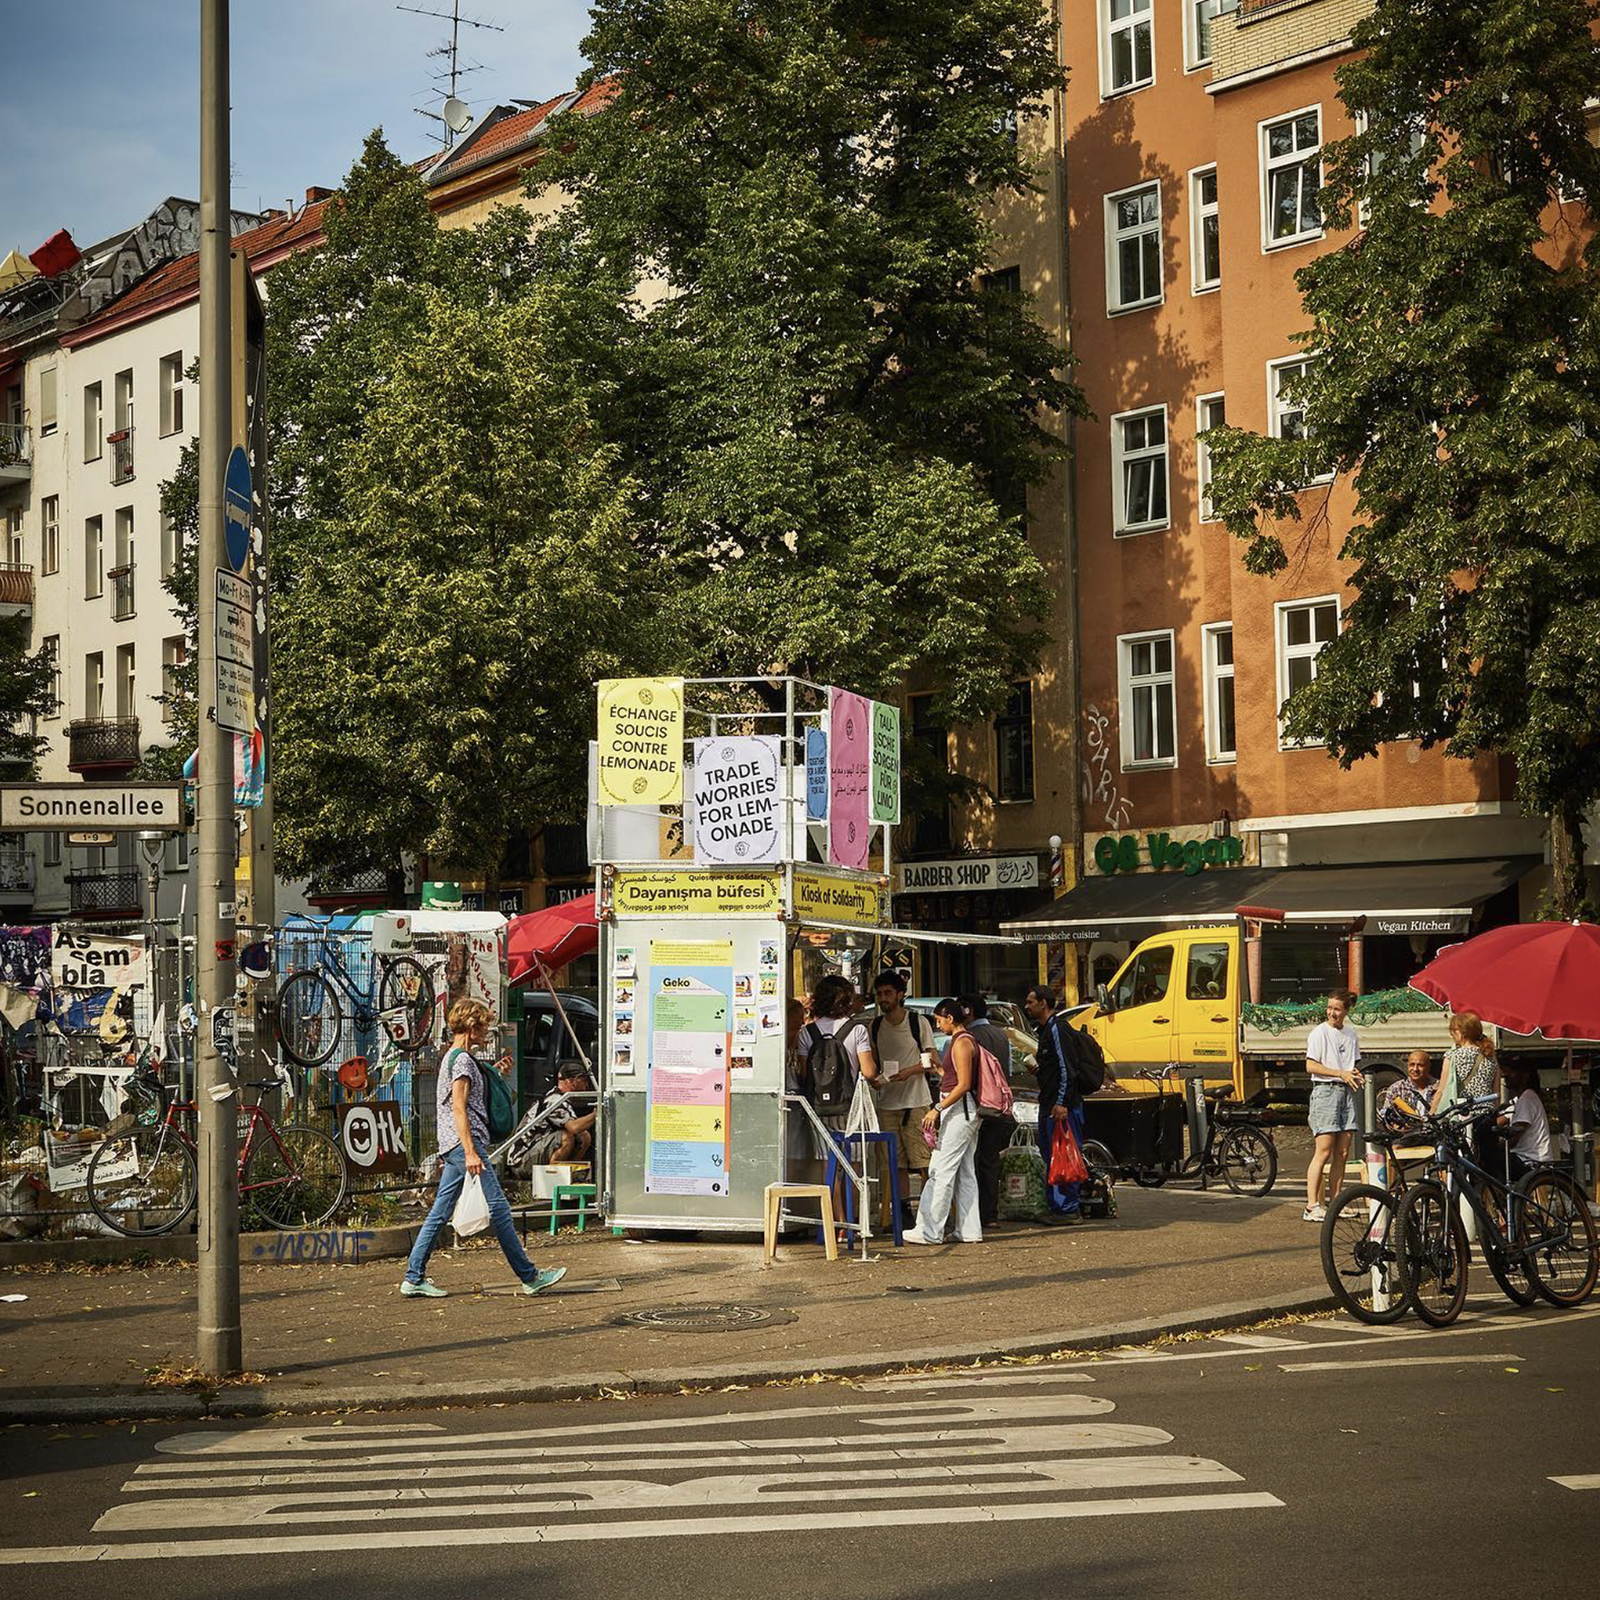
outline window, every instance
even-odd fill
[[[978,275],[979,286],[984,290],[1002,294],[1020,295],[1022,291],[1021,274],[1020,266],[1011,266]]]
[[[115,374],[114,383],[115,427],[119,432],[133,427],[134,374],[131,368]]]
[[[1205,709],[1207,760],[1214,763],[1236,761],[1236,735],[1233,636],[1231,622],[1204,627],[1202,631],[1205,669]]]
[[[163,436],[181,432],[184,424],[183,360],[181,351],[162,357],[159,367],[160,431]]]
[[[1166,998],[1169,987],[1174,953],[1172,944],[1152,946],[1140,952],[1125,970],[1118,982],[1113,996],[1115,1008],[1121,1010],[1160,1002]]]
[[[1192,284],[1195,294],[1217,289],[1221,282],[1220,251],[1220,230],[1217,168],[1213,166],[1193,171],[1190,176],[1192,275]]]
[[[1316,675],[1316,659],[1323,647],[1334,639],[1338,632],[1340,608],[1337,597],[1323,597],[1311,601],[1280,603],[1276,607],[1278,631],[1278,683],[1280,706],[1296,691],[1311,683]],[[1280,747],[1291,748],[1297,742],[1285,740],[1280,733]]]
[[[1212,475],[1210,449],[1203,436],[1211,429],[1225,424],[1225,401],[1223,393],[1198,396],[1196,403],[1197,463],[1197,480],[1200,522],[1218,521],[1210,497],[1210,488]]]
[[[1230,947],[1226,942],[1191,944],[1189,948],[1184,997],[1191,1000],[1202,999],[1222,1000],[1228,995]]]
[[[1173,633],[1169,631],[1119,638],[1119,694],[1123,768],[1176,765]]]
[[[49,366],[40,372],[39,385],[40,436],[55,433],[58,425],[58,368]]]
[[[1585,108],[1585,135],[1589,145],[1600,148],[1600,102],[1590,101]],[[1558,189],[1558,200],[1563,203],[1578,203],[1583,201],[1584,196],[1574,180],[1562,177]]]
[[[6,517],[4,552],[4,559],[10,566],[20,566],[24,564],[25,550],[25,536],[23,526],[23,514],[20,506],[9,510]]]
[[[1108,313],[1115,314],[1159,303],[1163,299],[1160,184],[1154,183],[1105,197],[1108,255]]]
[[[171,516],[163,511],[160,515],[160,552],[161,576],[164,581],[171,578],[182,555],[182,541],[180,531]]]
[[[188,832],[181,832],[169,837],[166,859],[166,870],[170,872],[187,870],[190,858],[190,838]]]
[[[41,520],[42,530],[41,553],[41,571],[43,575],[55,574],[59,569],[59,495],[51,495],[41,498]]]
[[[1296,441],[1307,437],[1308,429],[1304,401],[1294,393],[1295,382],[1304,376],[1311,363],[1307,358],[1293,358],[1269,363],[1269,410],[1272,437]]]
[[[1312,107],[1273,121],[1260,123],[1263,207],[1263,246],[1267,249],[1304,242],[1321,237],[1321,220],[1316,196],[1321,183],[1320,142],[1320,107]]]
[[[169,724],[175,720],[176,714],[174,700],[179,691],[177,672],[187,663],[187,639],[182,635],[166,638],[162,644],[162,674],[163,720]]]
[[[96,383],[85,387],[83,394],[83,459],[86,463],[101,459],[104,446],[104,426],[102,396],[102,384]]]
[[[1185,0],[1187,19],[1186,35],[1187,66],[1190,70],[1211,63],[1213,53],[1212,38],[1213,24],[1218,16],[1231,14],[1238,10],[1239,0]]]
[[[58,831],[46,831],[43,840],[43,864],[47,867],[60,867],[62,860],[62,834]]]
[[[1419,115],[1408,120],[1406,159],[1415,159],[1423,150],[1426,144],[1427,126],[1425,118]],[[1364,166],[1369,187],[1391,158],[1390,152],[1374,150],[1367,154]],[[1371,221],[1371,206],[1369,197],[1364,194],[1357,204],[1357,219],[1360,226],[1367,227]],[[1411,204],[1420,205],[1426,202],[1426,172],[1419,173],[1417,190],[1411,198]],[[1357,135],[1366,135],[1370,123],[1366,113],[1358,111],[1352,116]]]
[[[85,657],[85,688],[84,713],[86,720],[95,721],[102,720],[104,716],[104,658],[102,653],[93,653]]]
[[[997,763],[997,798],[1003,802],[1032,802],[1034,794],[1032,685],[1025,681],[1014,685],[1005,708],[995,719]]]
[[[43,638],[41,645],[41,654],[50,662],[50,705],[44,714],[46,718],[58,718],[63,704],[60,660],[60,635],[54,635]]]
[[[103,519],[99,516],[87,518],[85,525],[85,599],[100,598],[104,592]]]
[[[127,644],[118,647],[116,654],[117,675],[116,686],[116,711],[118,718],[127,719],[134,717],[137,711],[136,688],[136,668],[135,645]]]
[[[1123,414],[1112,418],[1115,534],[1120,535],[1167,527],[1169,519],[1166,409],[1162,407],[1148,411]]]
[[[1152,0],[1100,0],[1104,94],[1110,95],[1145,86],[1153,82]]]

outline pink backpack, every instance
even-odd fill
[[[1012,1090],[1003,1068],[994,1054],[974,1040],[974,1046],[977,1052],[977,1078],[976,1089],[980,1116],[987,1118],[1011,1117],[1013,1102]]]

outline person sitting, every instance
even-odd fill
[[[1378,1122],[1387,1131],[1401,1133],[1414,1129],[1418,1118],[1429,1114],[1436,1085],[1430,1052],[1422,1049],[1410,1051],[1405,1064],[1405,1075],[1389,1086],[1381,1096],[1378,1107]]]
[[[559,1066],[556,1086],[541,1101],[532,1126],[531,1161],[534,1165],[562,1164],[587,1158],[593,1147],[593,1131],[597,1116],[596,1109],[583,1114],[570,1098],[591,1089],[588,1074],[580,1064],[568,1062]]]
[[[1506,1088],[1515,1099],[1510,1114],[1496,1118],[1501,1133],[1509,1140],[1510,1179],[1514,1182],[1535,1165],[1550,1162],[1553,1157],[1554,1143],[1547,1114],[1539,1092],[1538,1066],[1513,1059],[1502,1068]]]

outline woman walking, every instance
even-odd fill
[[[953,1213],[956,1241],[963,1243],[981,1243],[982,1237],[975,1159],[980,1123],[976,1101],[977,1047],[967,1028],[968,1017],[958,1001],[946,998],[934,1009],[934,1026],[951,1040],[944,1056],[939,1098],[923,1117],[924,1128],[937,1129],[937,1141],[917,1213],[917,1224],[903,1235],[905,1243],[933,1246],[942,1242]]]
[[[488,1007],[478,1000],[462,999],[452,1005],[447,1017],[453,1043],[440,1064],[436,1104],[440,1183],[436,1199],[420,1229],[400,1288],[403,1296],[439,1298],[449,1293],[426,1276],[427,1262],[438,1237],[452,1217],[467,1176],[476,1174],[482,1184],[491,1224],[507,1260],[521,1282],[524,1294],[537,1295],[566,1276],[566,1268],[538,1270],[522,1248],[507,1200],[484,1153],[491,1147],[484,1072],[494,1068],[481,1065],[477,1057],[487,1043],[492,1018]]]

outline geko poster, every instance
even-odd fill
[[[652,941],[650,956],[650,1056],[647,1086],[647,1140],[645,1193],[726,1197],[729,1192],[729,1129],[733,988],[733,948],[731,940]]]
[[[694,853],[696,862],[731,865],[770,864],[781,861],[780,739],[774,736],[735,736],[694,740]]]

